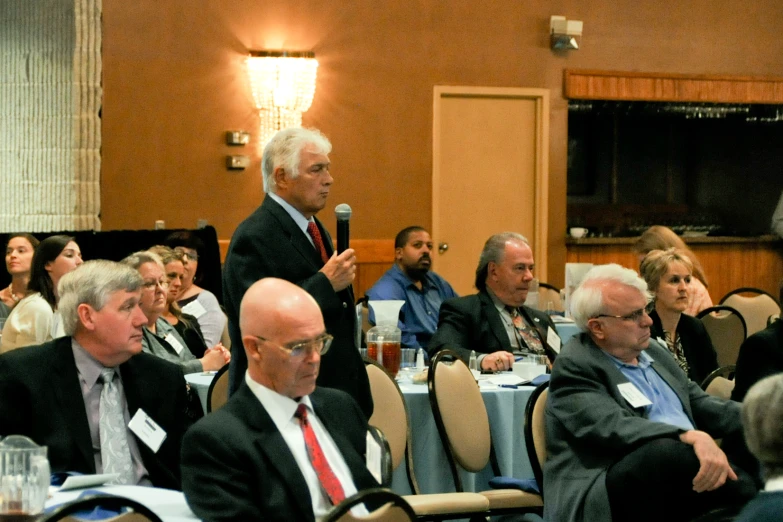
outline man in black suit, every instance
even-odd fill
[[[478,294],[446,300],[441,306],[438,327],[427,348],[431,356],[443,349],[449,349],[458,353],[461,358],[467,361],[472,350],[477,352],[481,369],[489,371],[501,371],[510,369],[514,362],[514,352],[541,354],[553,361],[560,346],[554,324],[546,313],[524,306],[533,276],[534,263],[532,251],[526,237],[510,231],[490,236],[483,249],[476,272],[475,286],[479,290]]]
[[[321,313],[315,300],[300,288],[281,279],[267,278],[251,285],[240,306],[241,345],[234,345],[246,352],[248,369],[239,388],[224,407],[198,421],[185,437],[182,456],[183,490],[194,513],[206,522],[245,520],[289,521],[293,520],[312,521],[321,517],[342,500],[359,490],[377,486],[365,463],[367,420],[355,401],[342,391],[315,386],[323,354],[330,350],[331,336],[326,331]],[[325,468],[317,463],[314,456],[320,453],[325,456]],[[308,435],[308,423],[311,428],[315,443]]]
[[[139,306],[142,279],[136,270],[111,261],[89,261],[61,279],[58,288],[60,298],[58,309],[62,316],[65,332],[69,335],[38,346],[23,348],[0,355],[0,436],[15,434],[26,435],[41,445],[46,445],[52,472],[73,471],[90,474],[106,472],[112,458],[107,452],[119,451],[125,472],[117,482],[180,489],[179,455],[182,436],[189,424],[186,417],[186,384],[180,367],[151,355],[141,353],[142,326],[147,320]],[[106,388],[117,390],[119,399],[111,438],[103,420]],[[151,420],[157,433],[165,432],[166,437],[160,446],[128,427],[128,423],[139,418],[144,425]],[[111,385],[104,384],[103,372],[111,376]],[[110,440],[121,443],[121,452]]]
[[[265,147],[262,160],[263,179],[266,196],[261,206],[242,223],[233,234],[223,271],[224,297],[232,345],[240,348],[233,352],[230,367],[230,393],[236,392],[242,382],[247,365],[239,325],[239,306],[246,290],[255,282],[266,277],[275,277],[289,281],[303,288],[314,297],[322,312],[327,331],[334,337],[333,347],[322,362],[318,385],[343,390],[356,399],[368,417],[372,414],[372,402],[367,375],[355,342],[356,315],[352,287],[356,269],[354,252],[351,248],[338,255],[333,248],[330,234],[314,215],[324,207],[333,181],[328,154],[331,150],[331,143],[316,129],[290,128],[278,132]]]

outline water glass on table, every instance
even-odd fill
[[[516,375],[525,380],[531,380],[540,375],[546,373],[547,369],[547,357],[544,355],[526,354],[520,357],[521,359],[513,363],[512,372]]]

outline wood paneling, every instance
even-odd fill
[[[566,98],[574,99],[627,100],[740,103],[783,103],[783,78],[716,75],[692,75],[680,74],[581,70],[566,70],[564,74],[564,93]]]
[[[760,288],[778,297],[780,283],[783,278],[783,257],[780,243],[694,243],[688,245],[701,262],[707,277],[709,285],[708,289],[715,305],[729,291],[742,287],[751,287]],[[567,246],[567,262],[582,262],[598,264],[615,263],[638,271],[639,258],[632,252],[630,244],[579,245],[571,244]]]

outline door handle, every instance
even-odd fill
[[[440,243],[438,246],[438,250],[441,255],[445,253],[448,249],[449,247],[447,243]]]

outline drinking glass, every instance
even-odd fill
[[[12,521],[17,522],[36,519],[43,510],[47,495],[50,482],[50,467],[47,458],[47,447],[38,445],[27,437],[19,435],[11,435],[0,441],[0,520],[8,522]]]

